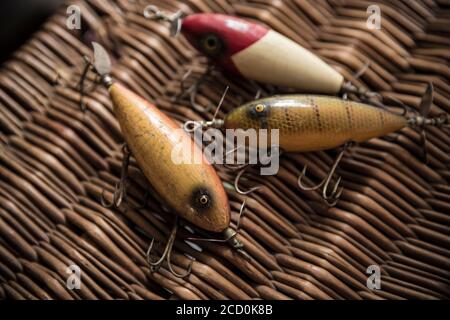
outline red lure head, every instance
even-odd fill
[[[220,14],[203,13],[189,16],[184,19],[182,23],[181,31],[192,45],[198,50],[210,58],[227,71],[232,73],[239,74],[239,72],[233,63],[231,57],[235,54],[246,48],[260,39],[270,30],[262,25],[254,23],[232,16]]]

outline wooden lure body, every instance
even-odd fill
[[[235,17],[221,14],[202,13],[186,17],[182,22],[181,31],[193,46],[210,58],[223,69],[230,73],[240,75],[248,79],[279,86],[295,88],[302,92],[317,93],[335,95],[341,90],[344,79],[341,75],[321,59],[303,47],[279,33],[264,26]]]
[[[284,150],[290,152],[300,152],[324,150],[338,147],[349,141],[360,142],[389,134],[402,128],[407,125],[407,118],[373,106],[328,96],[302,95],[285,95],[261,99],[246,104],[230,112],[224,119],[224,127],[228,129],[272,129],[279,129],[279,146]]]
[[[110,95],[113,102],[115,115],[119,123],[125,140],[137,163],[148,180],[162,199],[180,216],[195,225],[208,231],[215,232],[221,232],[229,226],[230,220],[230,212],[228,200],[222,184],[215,170],[203,157],[202,151],[184,131],[172,120],[154,106],[118,83],[113,83],[109,88]],[[193,154],[200,155],[201,161],[197,162],[191,161],[180,163],[174,162],[173,149],[181,145],[189,150]]]

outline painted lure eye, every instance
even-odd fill
[[[262,103],[258,103],[256,104],[250,104],[247,109],[247,114],[250,118],[255,119],[263,119],[268,117],[270,106]]]
[[[264,112],[265,108],[265,105],[261,104],[259,104],[255,106],[255,110],[257,113],[261,113]]]
[[[210,192],[205,188],[198,188],[198,189],[194,191],[192,200],[193,204],[193,207],[201,212],[204,210],[208,209],[212,204],[212,198]]]
[[[215,55],[219,54],[223,46],[221,41],[217,35],[213,34],[208,34],[202,39],[200,43],[201,47],[205,53],[206,54],[211,55]]]
[[[204,195],[200,196],[198,200],[200,204],[205,206],[206,205],[208,204],[210,200],[208,196],[207,195]]]

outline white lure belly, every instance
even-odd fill
[[[337,94],[341,89],[343,82],[343,76],[317,56],[288,38],[275,31],[271,30],[258,41],[241,51],[232,56],[231,58],[236,67],[244,77],[264,83],[269,83],[279,86],[295,88],[303,92],[329,94]]]

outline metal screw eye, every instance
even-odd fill
[[[200,204],[204,205],[208,204],[209,200],[209,197],[207,195],[203,195],[199,197],[199,200]]]
[[[265,106],[263,104],[259,104],[255,106],[255,111],[259,113],[263,112],[265,110]]]

